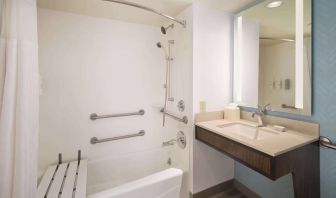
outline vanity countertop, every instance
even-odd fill
[[[253,140],[237,134],[228,132],[229,131],[225,130],[217,126],[221,125],[238,123],[256,127],[257,123],[245,120],[231,121],[223,119],[215,120],[201,122],[197,122],[196,126],[200,127],[217,134],[252,148],[269,155],[274,157],[287,152],[316,141],[319,139],[319,135],[311,135],[287,129],[287,132],[276,132],[278,135],[269,138],[257,140]]]

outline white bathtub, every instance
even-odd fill
[[[122,185],[117,187],[93,194],[88,196],[88,198],[179,198],[181,188],[182,178],[183,171],[179,169],[174,168],[170,168],[165,170],[145,177]]]

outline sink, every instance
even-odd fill
[[[278,133],[280,132],[273,131],[273,130],[266,127],[259,127],[251,126],[246,124],[238,123],[233,123],[229,124],[225,124],[216,126],[222,129],[219,131],[226,134],[238,135],[252,140],[261,140],[269,138],[272,138],[280,134]]]

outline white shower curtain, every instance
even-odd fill
[[[38,108],[39,104],[38,61],[37,36],[37,19],[36,0],[0,0],[0,25],[1,29],[0,48],[0,198],[35,198],[37,186],[37,165],[38,131]]]

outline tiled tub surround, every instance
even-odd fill
[[[267,124],[275,124],[284,125],[288,130],[285,132],[269,131],[274,135],[260,139],[255,139],[245,136],[245,134],[234,133],[229,130],[222,127],[235,123],[253,127],[258,125],[249,119],[251,113],[242,112],[241,120],[234,122],[220,118],[220,113],[213,113],[200,116],[199,114],[196,119],[196,138],[206,144],[226,154],[236,160],[269,178],[275,180],[287,174],[292,174],[293,179],[294,191],[295,197],[319,197],[319,147],[318,143],[319,133],[319,126],[318,124],[286,119],[282,118],[267,116],[265,120]],[[212,116],[215,120],[210,120]],[[248,129],[242,129],[243,132]]]

